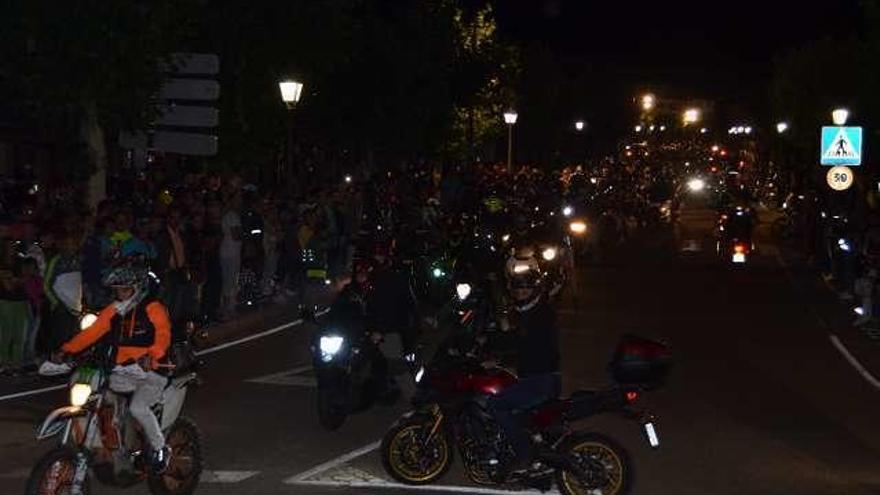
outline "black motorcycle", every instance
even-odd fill
[[[349,414],[364,410],[377,401],[390,405],[396,401],[398,394],[396,388],[390,386],[387,369],[381,371],[377,368],[386,364],[377,343],[373,341],[368,333],[345,331],[338,326],[329,324],[320,326],[310,347],[317,380],[317,411],[320,424],[326,429],[332,431],[342,426]],[[307,314],[303,318],[318,323],[314,315]]]

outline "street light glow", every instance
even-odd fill
[[[518,118],[518,114],[513,110],[508,110],[503,114],[505,123],[509,125],[513,125],[516,124]]]
[[[295,107],[299,100],[300,100],[303,88],[303,84],[293,80],[284,80],[279,83],[279,86],[283,102],[289,107]]]
[[[704,180],[700,178],[694,178],[689,180],[687,184],[690,191],[697,193],[705,189],[706,184]]]
[[[666,126],[665,125],[661,125],[660,127],[660,131],[662,132],[666,130]]]
[[[685,125],[696,123],[700,120],[700,110],[696,108],[690,108],[685,111],[683,115],[683,121]]]
[[[711,149],[713,153],[714,152],[718,152],[720,148],[718,145],[713,145]]]
[[[839,108],[832,111],[832,118],[835,125],[840,126],[845,125],[848,119],[849,115],[849,111],[844,108]]]
[[[752,132],[752,128],[750,127],[745,127],[744,130],[745,134],[751,134]]]
[[[581,131],[583,130],[585,125],[584,121],[580,120],[579,120],[575,122],[575,128],[577,131]]]
[[[635,132],[641,132],[642,128],[641,124],[634,127]]]
[[[651,111],[656,105],[656,97],[652,94],[644,94],[641,99],[641,104],[644,111]]]
[[[786,122],[780,122],[776,124],[776,128],[778,133],[781,134],[787,131],[790,125]]]
[[[700,131],[701,134],[706,134],[708,131],[708,129],[706,128],[701,128]]]

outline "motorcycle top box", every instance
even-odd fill
[[[672,366],[672,357],[670,348],[663,343],[631,335],[627,335],[621,338],[608,369],[615,381],[624,386],[635,386],[646,389],[659,388],[665,381]]]

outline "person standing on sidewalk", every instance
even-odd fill
[[[82,284],[81,265],[79,257],[79,244],[75,233],[65,232],[59,236],[60,240],[58,253],[48,262],[44,279],[44,292],[49,303],[48,314],[43,326],[43,333],[46,340],[46,351],[51,352],[57,350],[59,346],[75,334],[78,328],[78,318],[82,311]]]
[[[240,192],[236,191],[227,201],[221,222],[222,234],[222,240],[220,246],[220,262],[222,273],[222,284],[221,311],[226,318],[234,316],[237,303],[238,285],[238,280],[241,267],[242,231],[242,224],[240,214],[242,203]]]

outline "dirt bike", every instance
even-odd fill
[[[467,474],[472,482],[482,485],[509,485],[549,490],[555,482],[560,492],[566,495],[596,494],[619,495],[630,493],[632,482],[632,467],[626,450],[610,437],[594,432],[574,430],[571,426],[572,422],[605,413],[615,413],[640,423],[650,446],[658,449],[660,442],[653,415],[634,406],[642,392],[660,386],[668,372],[670,361],[668,348],[659,343],[628,336],[621,341],[609,368],[617,383],[605,390],[576,392],[570,398],[550,400],[532,409],[518,412],[519,422],[527,431],[531,440],[532,456],[527,469],[511,472],[506,469],[514,460],[515,454],[508,440],[488,409],[488,398],[517,383],[517,377],[504,368],[485,369],[476,362],[463,359],[420,368],[414,376],[419,387],[413,401],[415,409],[401,417],[387,432],[383,439],[380,450],[383,466],[391,477],[405,484],[422,485],[436,482],[449,470],[457,447]]]
[[[74,495],[87,495],[91,492],[90,477],[94,476],[102,484],[126,488],[145,481],[153,495],[190,495],[196,490],[203,467],[202,446],[199,430],[194,422],[180,414],[188,388],[198,380],[195,371],[169,378],[161,400],[152,407],[172,452],[168,468],[159,475],[149,469],[148,446],[140,426],[128,413],[128,396],[110,391],[109,380],[112,367],[106,359],[97,358],[94,350],[91,355],[74,367],[68,364],[56,365],[45,363],[39,371],[43,376],[58,376],[72,372],[70,380],[70,405],[56,409],[47,416],[38,430],[37,439],[43,441],[57,436],[59,442],[36,463],[27,481],[25,495],[69,494]]]

